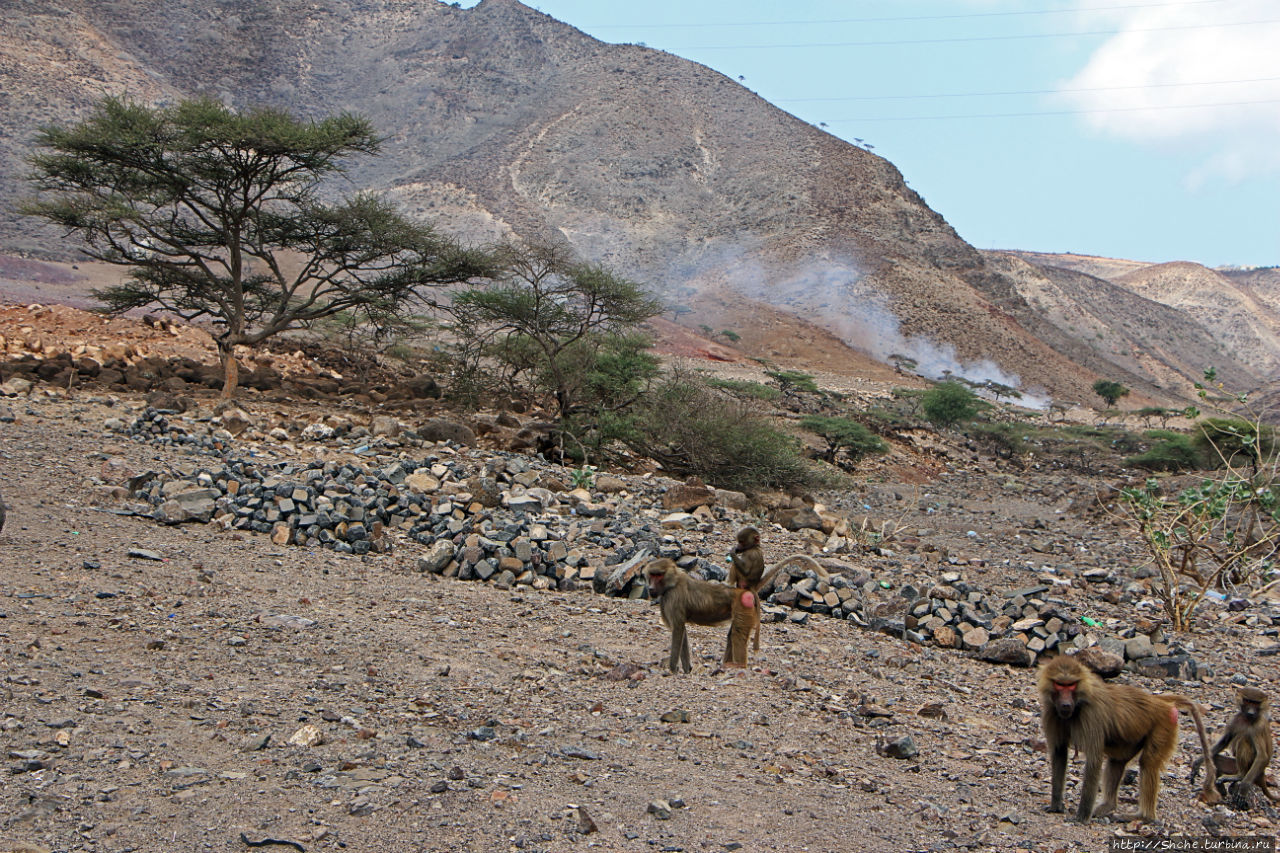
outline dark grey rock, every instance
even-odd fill
[[[980,658],[989,662],[1004,664],[1020,667],[1030,667],[1034,657],[1022,642],[1016,638],[1010,637],[993,640],[985,644],[978,653]]]
[[[879,754],[884,756],[902,760],[914,758],[920,753],[911,735],[905,735],[897,739],[882,741],[876,745],[876,749]]]
[[[1176,655],[1146,657],[1132,663],[1132,667],[1139,673],[1155,678],[1173,678],[1185,681],[1197,680],[1201,668],[1196,660],[1187,654]]]

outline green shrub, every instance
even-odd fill
[[[956,381],[948,381],[937,384],[923,395],[921,403],[924,415],[929,422],[941,428],[946,428],[973,419],[979,411],[979,399],[971,389]]]
[[[764,418],[743,403],[725,400],[700,381],[678,374],[656,388],[637,408],[630,433],[624,440],[635,452],[657,459],[672,476],[694,475],[720,487],[753,492],[762,489],[817,485],[815,469],[802,458],[798,441],[771,427]]]
[[[1112,380],[1099,379],[1093,384],[1092,389],[1106,404],[1110,408],[1114,407],[1120,398],[1128,395],[1131,391],[1120,383]]]
[[[872,454],[882,454],[888,451],[887,444],[860,422],[848,418],[821,416],[810,416],[802,419],[800,423],[803,428],[813,432],[822,437],[828,444],[825,456],[828,462],[834,463],[836,454],[843,449],[854,463]]]
[[[766,371],[766,376],[774,380],[784,392],[790,389],[808,393],[821,393],[821,389],[816,384],[812,375],[797,371],[776,371]]]
[[[1263,425],[1260,437],[1257,424],[1246,420],[1224,417],[1209,417],[1197,422],[1194,429],[1194,443],[1197,450],[1210,467],[1249,465],[1274,456],[1276,452],[1274,431],[1269,425]]]
[[[1029,439],[1033,431],[1026,423],[973,423],[966,429],[970,436],[994,455],[1004,459],[1010,459],[1024,454],[1029,448]]]
[[[1155,471],[1165,471],[1172,472],[1194,470],[1202,467],[1201,456],[1193,444],[1191,437],[1175,433],[1170,436],[1161,438],[1149,449],[1144,453],[1126,458],[1125,465]]]

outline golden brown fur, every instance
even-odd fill
[[[1188,710],[1196,723],[1204,754],[1210,753],[1199,706],[1181,695],[1154,695],[1133,686],[1108,684],[1073,657],[1057,656],[1039,669],[1038,686],[1042,707],[1042,722],[1052,777],[1050,812],[1064,811],[1063,799],[1069,746],[1075,746],[1086,758],[1077,821],[1110,815],[1116,809],[1118,788],[1128,762],[1138,756],[1140,765],[1139,814],[1123,818],[1154,821],[1161,773],[1177,745],[1177,708]],[[1200,796],[1206,804],[1221,801],[1213,785],[1214,770],[1210,769]],[[1105,764],[1104,802],[1095,812],[1094,805]]]
[[[735,588],[732,603],[731,624],[724,662],[728,666],[745,668],[748,662],[748,639],[754,630],[758,643],[760,619],[757,597],[749,590]]]
[[[739,530],[737,537],[737,544],[731,554],[731,566],[729,574],[729,584],[733,587],[752,591],[755,603],[755,621],[754,647],[757,653],[760,649],[760,636],[761,604],[757,593],[764,574],[765,564],[759,531],[754,526],[748,526]]]
[[[644,569],[651,597],[659,602],[662,622],[672,630],[669,669],[675,673],[679,662],[686,673],[692,671],[686,627],[687,623],[710,626],[721,624],[731,619],[735,588],[724,584],[691,577],[670,559],[662,558],[651,561]],[[767,569],[761,579],[761,587],[768,585],[784,567],[794,561],[806,561],[824,578],[829,576],[825,569],[808,555],[796,554],[785,558]],[[727,638],[725,657],[729,658],[731,651]]]
[[[761,547],[759,531],[754,527],[749,526],[741,529],[737,535],[737,544],[731,555],[731,567],[729,575],[729,585],[736,587],[750,589],[755,592],[759,585],[764,574],[765,562]]]
[[[720,624],[731,618],[735,589],[726,585],[691,577],[670,559],[660,558],[650,562],[645,570],[651,596],[658,601],[663,624],[671,629],[671,643],[669,665],[671,672],[676,673],[678,660],[686,673],[691,671],[690,654],[686,628],[687,623],[710,626]]]
[[[1228,783],[1236,783],[1233,799],[1243,805],[1247,805],[1249,792],[1255,786],[1273,803],[1278,798],[1269,790],[1266,775],[1273,753],[1269,698],[1263,691],[1250,687],[1245,687],[1238,690],[1236,695],[1238,710],[1209,754],[1217,774],[1217,787],[1220,792],[1226,793]],[[1199,758],[1192,765],[1191,780],[1193,783],[1203,761]],[[1231,756],[1220,754],[1229,748]]]

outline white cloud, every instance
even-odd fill
[[[1221,0],[1131,8],[1135,0],[1115,0],[1109,9],[1097,0],[1078,0],[1083,29],[1114,30],[1077,74],[1060,85],[1060,97],[1074,109],[1085,111],[1081,119],[1098,132],[1141,143],[1200,151],[1205,158],[1198,177],[1224,176],[1238,179],[1263,172],[1280,171],[1280,19],[1280,5],[1273,0]]]

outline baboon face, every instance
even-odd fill
[[[669,560],[657,560],[650,563],[646,568],[646,577],[650,592],[650,596],[655,598],[661,596],[665,590],[665,585],[667,581],[668,566]]]
[[[1051,684],[1052,690],[1052,704],[1059,719],[1068,720],[1073,717],[1078,706],[1076,692],[1078,684],[1075,682],[1065,683],[1054,680]]]

